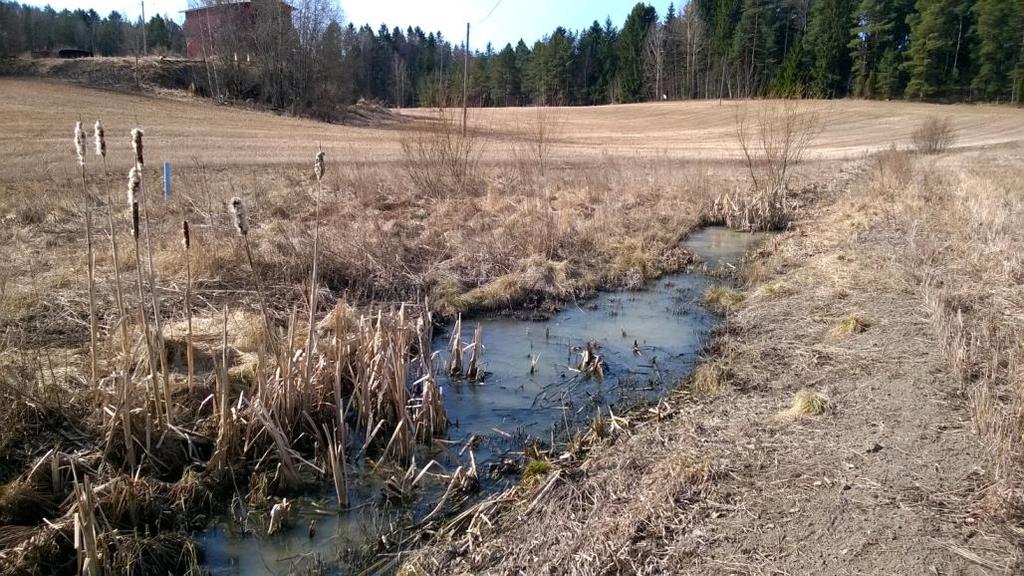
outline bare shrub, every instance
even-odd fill
[[[545,176],[549,167],[550,159],[554,141],[557,139],[564,123],[564,117],[553,108],[547,107],[536,107],[534,113],[534,117],[530,123],[520,129],[521,139],[515,151],[519,166],[523,169],[530,165],[534,166],[541,177]]]
[[[784,228],[788,223],[788,183],[792,167],[802,159],[807,149],[822,130],[822,120],[817,111],[796,100],[763,101],[758,110],[756,122],[749,121],[747,109],[740,109],[736,121],[736,135],[742,150],[751,181],[751,191],[720,195],[705,212],[704,221],[710,224],[720,224],[743,230],[775,230]]]
[[[435,199],[467,195],[480,183],[479,162],[482,151],[482,139],[472,130],[463,132],[454,112],[447,108],[439,108],[435,119],[426,129],[413,133],[401,143],[408,175],[423,194]]]
[[[946,151],[952,146],[956,139],[955,130],[949,119],[936,116],[930,116],[915,130],[911,137],[913,145],[918,152],[924,154],[938,154]]]
[[[750,122],[747,109],[741,108],[738,113],[736,123],[737,138],[741,146],[754,189],[784,190],[788,183],[790,169],[802,159],[808,147],[821,132],[823,125],[820,113],[799,100],[774,100],[761,103],[757,111],[756,122]]]

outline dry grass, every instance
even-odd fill
[[[691,377],[689,387],[695,394],[705,397],[713,397],[721,394],[726,383],[727,371],[720,362],[711,361],[700,364],[696,369]]]
[[[552,307],[602,288],[632,287],[690,262],[678,241],[706,217],[713,198],[748,187],[737,176],[733,104],[660,104],[559,112],[558,131],[519,143],[524,111],[480,111],[471,143],[421,126],[354,130],[182,100],[136,98],[66,87],[45,91],[35,82],[1,80],[11,113],[0,114],[0,147],[11,160],[0,171],[0,244],[12,255],[0,282],[3,480],[0,515],[25,524],[1,533],[4,557],[17,568],[51,555],[58,564],[76,553],[61,544],[79,517],[83,557],[117,571],[123,563],[178,573],[193,569],[167,526],[188,527],[190,520],[215,508],[217,495],[239,478],[250,502],[299,490],[329,475],[343,503],[347,494],[348,429],[366,439],[366,453],[375,464],[399,464],[387,485],[400,499],[414,488],[412,454],[448,427],[424,342],[430,342],[431,314]],[[921,169],[896,150],[879,157],[873,195],[854,231],[876,231],[881,220],[911,240],[907,268],[916,272],[952,367],[977,400],[978,424],[997,446],[998,499],[1011,516],[1022,509],[1015,341],[1018,201],[1008,176]],[[662,402],[637,419],[638,428],[613,415],[596,419],[586,447],[602,450],[605,442],[622,442],[591,463],[531,464],[530,502],[514,513],[530,516],[530,525],[510,530],[530,545],[499,548],[500,539],[481,545],[487,515],[461,514],[452,526],[469,525],[478,567],[508,553],[507,572],[594,565],[639,573],[670,572],[703,545],[686,527],[720,508],[711,498],[737,445],[688,445],[697,428],[662,427],[681,405]],[[836,302],[856,292],[850,279],[821,271],[850,270],[838,260],[813,262],[816,277],[795,282],[784,293],[708,291],[707,303],[739,315],[738,326],[759,339],[728,373],[745,390],[781,389],[787,395],[807,384],[777,371],[785,363],[805,377],[824,365],[856,375],[869,355],[864,346],[888,332],[868,330],[861,338],[822,339],[831,326],[802,326],[789,308],[811,295],[799,319],[843,316]],[[137,286],[124,295],[105,242],[95,243],[95,303],[82,267],[82,194],[66,144],[65,115],[104,118],[110,143],[110,171],[90,166],[88,184],[99,199],[124,188],[123,168],[135,159],[123,139],[132,124],[146,124],[149,165],[175,163],[175,198],[158,201],[158,174],[146,170],[143,187],[153,207],[148,225],[153,257],[137,243],[123,244],[121,274]],[[920,104],[848,103],[834,111],[821,141],[807,147],[807,157],[856,155],[880,142],[878,125],[904,124],[933,112]],[[1024,122],[996,107],[953,107],[961,143],[967,147],[1024,136]],[[90,373],[88,309],[97,311],[100,407],[83,401]],[[692,384],[715,407],[724,375],[718,363],[698,370]],[[449,476],[449,493],[464,494],[479,482],[474,465]],[[322,181],[309,173],[313,142],[322,141],[331,165]],[[228,205],[239,196],[249,209],[247,234],[239,241]],[[603,362],[590,352],[578,369],[600,378]],[[745,406],[765,421],[780,398]],[[821,165],[805,164],[794,175],[794,183],[817,178]],[[179,248],[181,218],[188,218],[191,246]],[[992,289],[979,297],[952,272]],[[819,397],[810,397],[800,414],[823,408]],[[509,145],[535,151],[507,161]],[[750,318],[785,319],[767,329]],[[749,206],[773,197],[736,196]],[[774,267],[748,276],[772,280]],[[25,137],[54,126],[53,137]],[[968,223],[946,221],[964,210]],[[127,238],[125,218],[112,223]],[[122,201],[105,202],[122,215]]]
[[[922,294],[937,339],[955,379],[956,392],[970,402],[976,427],[985,440],[992,460],[993,487],[987,493],[988,503],[1019,550],[1024,549],[1018,528],[1024,520],[1024,501],[1020,496],[1024,483],[1024,445],[1020,440],[1024,424],[1020,417],[1024,403],[1023,379],[1016,360],[1020,352],[1020,322],[1024,315],[1024,294],[1021,290],[1024,266],[1021,254],[1024,238],[1018,223],[1024,212],[1024,199],[1018,189],[1022,174],[1019,148],[1003,148],[982,153],[962,154],[945,159],[919,158],[909,162],[911,177],[890,183],[880,170],[874,177],[876,188],[887,188],[886,196],[895,200],[888,216],[893,234],[906,234],[906,240],[894,246],[896,261],[913,277],[915,288]]]
[[[797,392],[794,396],[790,407],[779,414],[780,419],[795,420],[807,417],[820,416],[826,413],[830,408],[830,402],[828,398],[821,394],[812,390],[805,389]]]
[[[870,326],[870,322],[858,314],[852,314],[841,321],[836,328],[836,332],[840,335],[846,336],[863,332]]]

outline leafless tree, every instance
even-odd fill
[[[664,67],[665,43],[666,37],[665,26],[656,20],[650,24],[646,38],[644,65],[648,84],[652,89],[655,100],[661,100],[665,94],[662,83]]]
[[[802,159],[809,146],[822,130],[821,116],[812,104],[797,100],[770,100],[757,105],[756,119],[750,121],[748,107],[738,108],[736,124],[737,136],[755,189],[785,192],[791,168]]]

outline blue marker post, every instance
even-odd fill
[[[170,201],[172,193],[171,190],[171,166],[169,162],[164,162],[164,197],[165,201]]]

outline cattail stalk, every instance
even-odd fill
[[[186,347],[187,369],[187,386],[190,391],[193,389],[194,369],[193,332],[191,302],[191,293],[192,279],[190,259],[190,232],[188,220],[183,220],[182,225],[183,245],[186,267],[185,308],[187,324]]]
[[[154,265],[151,228],[147,197],[143,191],[140,205],[145,226],[148,263],[148,280],[154,323],[154,344],[161,371],[164,402],[164,415],[169,421],[171,404],[170,377],[163,337],[161,307]],[[144,167],[143,140],[144,131],[136,126],[131,132],[132,147],[135,154],[135,161],[140,180],[140,190],[142,190],[142,171]],[[159,382],[154,385],[159,389]],[[132,217],[137,220],[137,215]]]
[[[309,319],[307,341],[305,379],[305,389],[309,392],[312,373],[315,330],[315,316],[318,303],[318,262],[320,219],[320,206],[322,191],[322,180],[325,170],[324,154],[322,147],[316,154],[314,164],[314,174],[316,178],[317,186],[315,198],[315,214],[314,237],[310,286]]]
[[[117,233],[113,215],[114,196],[107,187],[107,223],[110,231],[111,251],[115,274],[115,298],[118,309],[122,343],[122,351],[125,358],[125,367],[126,373],[130,364],[129,351],[129,339],[127,325],[127,314],[123,296],[121,281],[120,258],[117,240]],[[104,131],[101,122],[97,120],[94,127],[94,141],[96,154],[102,158],[104,176],[109,175],[106,158],[106,145]]]
[[[140,322],[143,328],[145,342],[147,349],[151,380],[150,384],[155,413],[159,421],[161,417],[161,400],[159,392],[158,365],[145,302],[143,272],[140,238],[139,213],[141,182],[138,167],[134,166],[129,173],[128,190],[128,201],[130,209],[130,225],[135,247],[136,273],[136,284],[139,302],[138,311]]]
[[[236,230],[243,241],[243,245],[256,290],[264,322],[268,345],[274,355],[279,367],[284,366],[278,345],[272,329],[263,288],[257,271],[255,267],[248,235],[249,231],[249,223],[246,207],[240,198],[234,197],[231,201],[231,210]]]
[[[75,123],[74,134],[74,143],[81,176],[86,232],[88,281],[90,342],[90,384],[98,404],[100,399],[99,392],[98,363],[98,333],[96,309],[95,278],[95,259],[92,238],[92,204],[88,190],[85,165],[85,134],[80,121]]]

